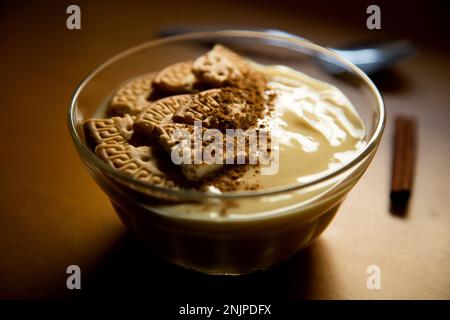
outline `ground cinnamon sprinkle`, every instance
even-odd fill
[[[274,96],[265,94],[267,80],[263,74],[250,67],[244,77],[227,82],[226,87],[221,88],[220,94],[215,98],[218,103],[218,107],[213,109],[211,114],[206,115],[209,119],[211,127],[224,131],[227,129],[239,129],[246,130],[252,128],[258,129],[258,124],[258,120],[262,119],[266,114],[272,110]],[[241,178],[252,166],[256,173],[260,172],[258,164],[254,165],[246,165],[235,164],[233,165],[226,165],[220,170],[212,175],[197,182],[194,187],[201,190],[206,190],[208,186],[213,186],[219,189],[223,192],[230,192],[240,190],[258,190],[260,187],[259,183],[245,181]],[[264,125],[261,126],[259,128],[264,130]]]
[[[246,130],[255,125],[264,115],[266,110],[265,105],[266,100],[264,94],[266,83],[265,76],[261,74],[257,76],[254,75],[244,80],[234,82],[229,84],[229,86],[221,88],[220,93],[215,97],[219,107],[213,109],[210,114],[204,115],[209,118],[211,128],[216,128],[222,131],[229,129],[241,129]],[[200,102],[207,103],[206,99],[200,99]]]

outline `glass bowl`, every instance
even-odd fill
[[[243,274],[267,268],[287,259],[314,241],[331,222],[345,196],[365,171],[374,156],[384,128],[385,111],[382,99],[375,86],[365,74],[355,66],[330,50],[308,41],[287,36],[258,32],[230,30],[230,31],[192,33],[148,42],[134,47],[111,58],[92,72],[77,88],[71,102],[68,115],[68,126],[78,154],[97,183],[107,195],[120,218],[130,231],[155,253],[180,266],[210,274]],[[83,120],[93,117],[100,107],[105,105],[113,92],[128,79],[144,74],[157,71],[170,64],[184,60],[191,60],[207,51],[213,43],[220,43],[261,64],[284,65],[336,86],[351,100],[366,127],[366,145],[355,158],[339,168],[318,177],[313,181],[257,191],[231,192],[220,194],[197,191],[165,189],[133,178],[114,169],[97,157],[85,143],[82,127]],[[338,77],[327,73],[331,64],[343,71]],[[226,215],[221,214],[224,208],[228,209]]]

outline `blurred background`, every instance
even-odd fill
[[[0,183],[0,298],[90,298],[110,296],[207,297],[245,297],[309,299],[450,299],[450,194],[449,190],[450,174],[450,89],[450,49],[449,40],[450,2],[433,0],[408,2],[379,1],[375,2],[381,9],[381,30],[367,30],[366,25],[368,1],[286,1],[248,1],[131,1],[1,1],[0,8],[0,80],[1,151]],[[294,33],[322,45],[335,47],[374,40],[407,39],[416,47],[417,55],[373,77],[385,100],[388,111],[388,123],[379,151],[367,173],[351,193],[334,222],[319,241],[287,262],[271,270],[242,277],[210,277],[180,269],[152,255],[127,234],[104,195],[91,179],[75,152],[66,127],[66,115],[71,96],[76,86],[90,71],[113,55],[132,46],[158,37],[164,28],[185,26],[236,28],[272,28]],[[389,192],[392,152],[392,118],[399,114],[413,115],[418,119],[419,143],[414,190],[406,217],[393,216],[389,211]],[[82,270],[82,291],[69,291],[66,287],[66,266],[78,264]],[[368,290],[366,286],[366,267],[374,263],[382,268],[382,290]],[[71,3],[81,7],[81,30],[68,30],[66,9]]]

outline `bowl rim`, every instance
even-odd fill
[[[145,188],[155,192],[167,194],[170,196],[194,199],[214,199],[233,200],[250,197],[256,197],[274,195],[291,191],[309,188],[339,176],[359,164],[376,149],[384,130],[386,119],[386,112],[383,99],[376,86],[364,72],[352,63],[332,50],[300,37],[257,31],[235,30],[194,32],[152,40],[134,46],[117,54],[98,66],[85,77],[77,86],[71,98],[67,118],[69,131],[73,141],[81,155],[83,161],[87,161],[92,164],[99,170],[115,178],[128,184],[134,184],[141,188]],[[301,183],[295,183],[284,186],[253,191],[241,191],[217,193],[186,189],[173,189],[157,186],[133,177],[115,169],[97,157],[85,143],[78,134],[77,129],[76,117],[78,97],[88,83],[100,72],[120,59],[143,50],[179,41],[212,39],[217,37],[226,38],[252,38],[266,41],[270,40],[305,47],[322,55],[330,56],[359,76],[368,87],[375,98],[379,113],[378,121],[374,133],[359,154],[349,162],[310,181]]]

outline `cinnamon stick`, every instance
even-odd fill
[[[417,128],[416,121],[414,118],[402,116],[398,116],[395,120],[394,153],[393,165],[390,196],[391,200],[391,204],[398,208],[399,207],[404,208],[407,206],[412,190],[414,178],[414,172],[416,153],[416,132]]]

